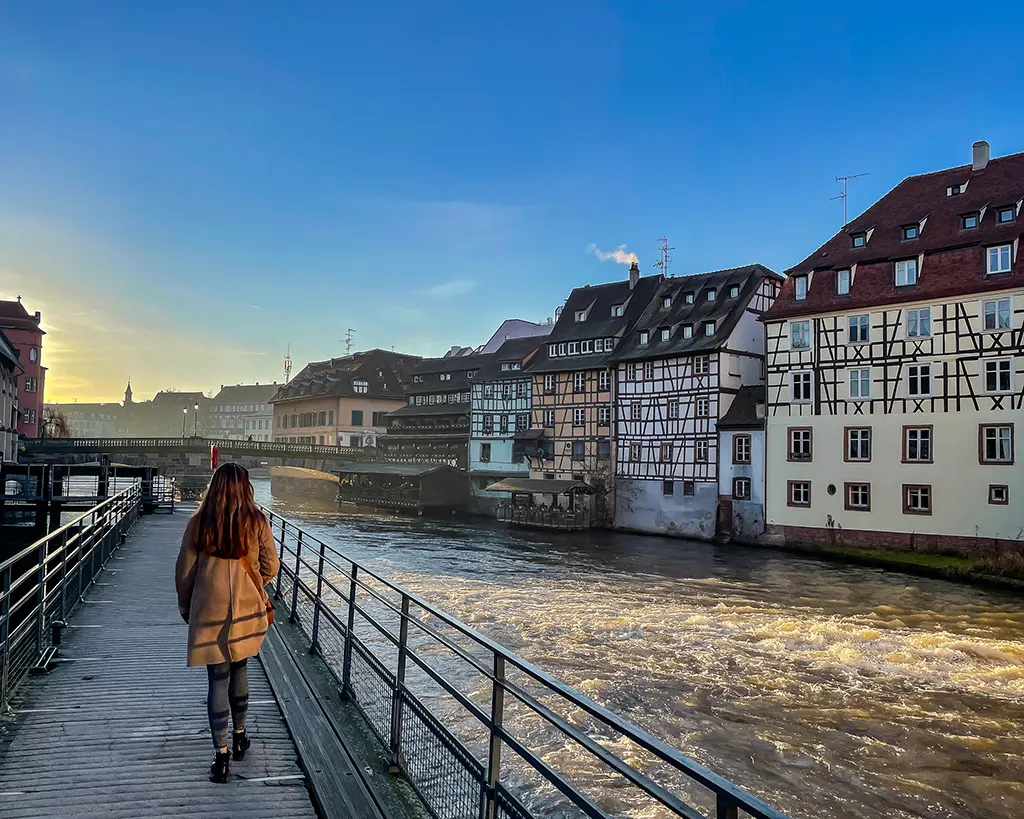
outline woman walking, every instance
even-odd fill
[[[210,781],[227,783],[231,756],[241,761],[251,743],[244,728],[248,701],[246,660],[260,651],[267,629],[269,601],[265,588],[280,569],[269,522],[256,505],[247,470],[234,463],[225,463],[216,470],[203,501],[186,528],[177,560],[175,577],[180,615],[188,625],[187,666],[206,665],[208,674],[208,715],[216,754],[210,769]],[[234,726],[230,756],[228,750],[229,715]]]

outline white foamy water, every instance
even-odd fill
[[[857,567],[844,567],[763,551],[605,533],[569,536],[507,530],[485,524],[428,522],[396,518],[351,519],[277,504],[281,512],[301,519],[350,554],[438,605],[797,819],[816,817],[1024,817],[1024,607],[1010,595]],[[600,779],[584,753],[547,744],[540,725],[514,716],[516,728],[597,792],[601,806],[613,813],[656,818],[665,814],[630,802]],[[583,714],[574,714],[579,728],[594,728]]]

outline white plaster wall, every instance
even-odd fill
[[[682,496],[682,481],[676,481],[673,496],[662,495],[662,481],[636,480],[619,478],[616,482],[615,528],[658,534],[682,536],[711,540],[715,535],[718,498],[718,485],[714,482],[696,482],[694,496]]]
[[[1023,425],[1021,412],[987,411],[964,413],[923,413],[835,417],[769,418],[767,434],[767,523],[822,528],[831,520],[846,529],[1024,540],[1024,469],[1021,465]],[[980,465],[978,447],[978,425],[1015,422],[1015,465]],[[933,464],[902,464],[902,426],[916,424],[933,426]],[[872,460],[867,463],[850,463],[843,461],[845,426],[870,426],[872,430]],[[903,515],[902,484],[931,484],[934,508],[931,515]],[[813,430],[812,462],[788,462],[788,426],[810,426]],[[844,482],[871,483],[871,512],[844,510]],[[787,506],[788,480],[808,480],[812,483],[810,508]],[[994,505],[988,503],[989,484],[1009,485],[1009,505]],[[830,482],[838,489],[833,497],[826,492]]]

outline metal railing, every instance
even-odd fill
[[[11,694],[31,668],[37,664],[50,647],[54,626],[61,626],[94,581],[113,552],[123,541],[139,515],[142,498],[142,485],[135,483],[0,563],[0,712],[6,709]]]
[[[523,505],[502,501],[497,505],[496,518],[500,522],[537,528],[547,528],[569,530],[583,530],[591,528],[591,513],[588,500],[583,500],[587,506],[581,509],[570,510],[562,507],[548,507]]]
[[[222,454],[287,455],[314,455],[343,456],[359,459],[368,457],[366,450],[362,448],[335,445],[205,438],[196,436],[182,437],[134,438],[60,438],[30,439],[24,442],[26,449],[35,452],[75,452],[102,453],[133,450],[142,451],[183,450],[207,453],[214,444]]]
[[[272,590],[281,613],[300,625],[313,652],[320,655],[389,755],[392,773],[405,775],[436,819],[532,819],[538,817],[660,816],[785,819],[780,812],[452,616],[266,508],[283,567]]]

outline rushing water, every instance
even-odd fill
[[[477,521],[442,522],[387,516],[354,516],[269,496],[269,482],[259,482],[257,494],[281,513],[301,521],[350,555],[427,598],[797,819],[855,817],[867,819],[1024,816],[1024,601],[1014,595],[860,567],[847,567],[761,550],[603,532],[578,535],[509,529]]]

